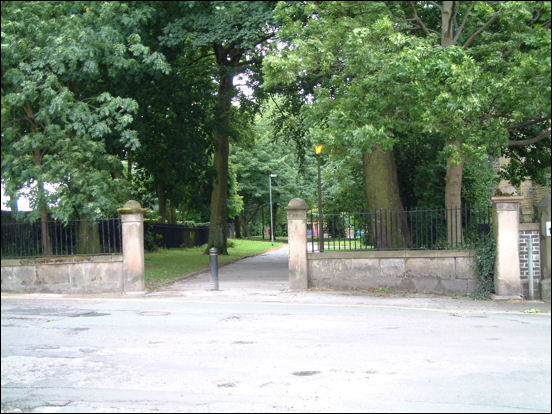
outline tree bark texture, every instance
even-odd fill
[[[78,230],[78,250],[79,254],[97,254],[101,253],[99,230],[98,225],[95,221],[91,220],[86,216],[81,216],[79,223]]]
[[[40,213],[41,225],[41,238],[44,256],[51,256],[52,254],[51,239],[48,227],[48,208],[45,196],[44,184],[41,179],[37,179],[38,197],[38,205]],[[27,101],[24,107],[26,113],[33,133],[38,133],[38,129],[35,121],[34,114],[30,105]],[[39,148],[33,148],[33,161],[36,166],[41,166],[42,160],[42,154]]]
[[[446,215],[447,229],[447,241],[451,247],[458,247],[462,241],[462,226],[461,203],[462,177],[463,174],[464,156],[459,164],[454,162],[449,158],[447,161],[445,193],[445,204],[447,211]],[[446,145],[454,145],[459,148],[461,144],[457,141],[449,142]]]
[[[214,166],[216,171],[216,175],[213,182],[213,187],[211,195],[210,220],[208,248],[215,247],[219,254],[227,254],[226,218],[227,212],[227,188],[228,166],[229,144],[227,135],[215,133],[216,145],[214,160]]]
[[[237,239],[241,239],[242,237],[241,232],[240,215],[237,215],[234,219],[234,224],[235,238]]]
[[[371,153],[365,152],[363,156],[363,166],[365,185],[365,192],[369,208],[372,213],[370,227],[370,239],[374,241],[377,248],[392,248],[405,247],[409,245],[409,233],[405,215],[399,193],[397,170],[392,151],[382,149],[380,146],[374,146]]]
[[[210,218],[208,249],[213,247],[217,248],[218,254],[227,254],[227,240],[226,229],[227,207],[229,143],[228,136],[229,124],[229,114],[231,102],[231,91],[233,86],[232,82],[233,76],[225,70],[221,74],[217,99],[217,120],[218,124],[214,134],[215,144],[214,165],[216,173],[213,182],[213,186],[211,195]]]
[[[160,219],[160,223],[165,223],[167,219],[167,200],[165,194],[163,185],[159,181],[156,186],[156,188],[158,200]]]

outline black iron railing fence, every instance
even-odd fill
[[[308,251],[371,250],[418,249],[442,250],[447,249],[472,249],[479,237],[489,234],[491,223],[491,207],[465,207],[455,208],[396,210],[368,210],[361,212],[323,212],[323,237],[321,241],[317,211],[310,210],[307,215],[307,227]]]
[[[200,246],[208,242],[209,230],[209,226],[188,227],[183,225],[154,223],[145,222],[144,225],[146,244],[151,244],[150,248],[154,246],[166,248],[193,247]]]
[[[40,220],[32,223],[7,220],[1,224],[1,259],[53,256],[111,254],[117,254],[122,252],[121,223],[119,218],[107,218],[95,221],[87,220],[73,220],[65,224],[59,221],[47,221],[47,237],[43,237],[41,224]]]

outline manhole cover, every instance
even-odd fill
[[[107,313],[101,313],[92,311],[92,312],[81,313],[79,314],[71,315],[71,317],[90,317],[107,316],[111,314]]]
[[[139,315],[144,316],[165,316],[170,315],[170,312],[156,311],[146,311],[142,312],[138,312]]]

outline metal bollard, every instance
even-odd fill
[[[209,249],[209,256],[211,276],[210,275],[211,289],[214,290],[219,290],[218,275],[218,260],[217,249],[213,247]]]

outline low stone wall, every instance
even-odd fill
[[[121,218],[122,255],[81,255],[56,257],[1,260],[1,292],[42,293],[93,293],[116,292],[144,292],[145,286],[144,235],[143,216],[146,209],[142,208],[138,202],[131,200],[118,210]]]
[[[1,292],[34,293],[86,293],[119,292],[124,291],[123,278],[123,255],[101,255],[97,256],[75,256],[42,258],[1,260]]]
[[[472,292],[477,285],[477,281],[473,269],[474,253],[470,251],[453,250],[425,251],[383,251],[337,252],[311,253],[307,255],[308,267],[308,287],[339,289],[357,289],[392,288],[412,292],[422,292],[464,295],[468,292]]]

